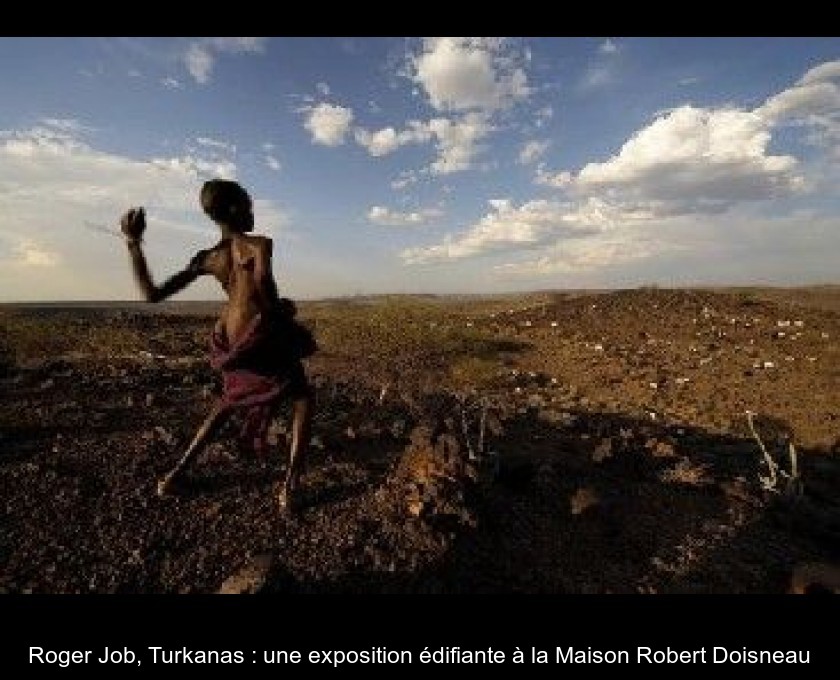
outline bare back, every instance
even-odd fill
[[[228,342],[233,342],[248,325],[256,315],[269,312],[277,304],[278,296],[271,265],[273,242],[267,237],[235,233],[217,244],[214,248],[200,253],[202,268],[218,280],[228,295],[228,302],[221,312],[216,330],[224,330]]]

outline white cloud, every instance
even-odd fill
[[[506,200],[490,201],[490,212],[458,234],[449,234],[440,243],[404,250],[401,258],[408,264],[460,260],[491,254],[512,258],[525,252],[535,256],[504,263],[494,269],[498,274],[530,276],[601,271],[620,266],[643,268],[641,262],[666,253],[674,254],[702,241],[702,251],[722,255],[747,233],[755,234],[752,251],[760,245],[765,226],[772,224],[774,237],[825,265],[825,257],[814,255],[833,241],[825,225],[810,230],[811,244],[799,244],[792,236],[781,240],[782,224],[801,224],[802,218],[787,220],[775,211],[790,210],[810,187],[807,165],[791,155],[770,150],[775,126],[793,123],[839,143],[840,103],[836,81],[840,76],[840,62],[829,62],[810,70],[797,84],[775,95],[755,109],[680,107],[657,115],[653,121],[630,136],[615,155],[605,161],[588,163],[578,172],[550,172],[540,163],[535,182],[564,190],[565,201],[528,201],[518,206]],[[778,267],[781,255],[767,247],[765,256]],[[683,253],[674,261],[689,262],[691,257]],[[732,257],[729,271],[738,271]],[[737,235],[732,225],[739,225],[741,236]]]
[[[196,141],[199,145],[223,152],[234,154],[236,153],[236,145],[232,143],[214,139],[215,138],[203,137],[197,137]]]
[[[819,116],[836,115],[840,106],[840,89],[837,84],[829,81],[820,81],[812,80],[781,92],[769,100],[755,112],[769,123],[774,124],[790,121],[800,121],[805,122]]]
[[[324,82],[320,82],[316,84],[316,89],[320,95],[325,97],[329,96],[331,91],[329,85]]]
[[[402,190],[415,183],[418,181],[418,176],[412,171],[409,170],[399,173],[398,177],[391,182],[391,188],[395,190]]]
[[[267,41],[267,37],[215,37],[207,39],[207,44],[220,52],[237,53],[263,53]]]
[[[577,84],[577,89],[585,93],[603,88],[615,81],[617,70],[619,66],[616,56],[619,51],[619,47],[612,39],[608,39],[599,45],[596,56],[591,59]]]
[[[363,129],[357,129],[354,136],[357,143],[366,149],[370,155],[375,157],[387,155],[401,146],[398,134],[393,127],[388,127],[375,132],[370,132]]]
[[[618,50],[618,46],[612,39],[608,39],[599,45],[598,51],[603,54],[615,54]]]
[[[499,38],[445,38],[425,38],[418,53],[409,55],[408,70],[403,74],[418,84],[438,111],[455,112],[451,117],[437,116],[426,121],[410,120],[400,129],[395,125],[372,130],[359,126],[353,130],[353,138],[370,156],[381,157],[388,155],[407,145],[434,143],[436,157],[424,171],[433,175],[444,175],[467,170],[475,166],[476,158],[482,150],[481,141],[494,131],[493,116],[499,111],[528,96],[530,91],[523,66],[529,60],[524,52],[515,50],[507,39]],[[340,146],[351,129],[354,115],[351,109],[331,104],[322,103],[301,109],[307,113],[305,127],[313,136],[313,142],[330,146]],[[392,183],[393,188],[405,188],[407,181],[399,178]],[[540,150],[535,146],[529,153],[538,154]]]
[[[834,60],[836,61],[826,62],[810,69],[799,81],[802,85],[816,82],[840,79],[840,60]]]
[[[386,226],[415,226],[427,223],[442,216],[443,212],[438,208],[425,208],[418,211],[410,212],[406,212],[394,211],[388,208],[380,206],[372,206],[367,215],[369,221],[375,224]]]
[[[557,188],[565,188],[571,186],[573,180],[572,175],[569,171],[562,171],[552,174],[545,169],[545,164],[541,163],[538,167],[534,183],[545,186],[551,186]]]
[[[538,177],[538,182],[572,189],[582,196],[608,192],[612,200],[658,204],[662,214],[699,214],[721,211],[745,202],[781,198],[797,195],[808,188],[800,162],[792,155],[773,154],[770,150],[773,127],[787,123],[810,126],[825,140],[840,141],[840,87],[840,62],[828,62],[811,69],[793,86],[771,97],[762,105],[751,111],[733,108],[702,108],[685,105],[659,115],[652,123],[635,133],[612,158],[603,162],[588,163],[575,177],[570,173],[551,174],[543,171]]]
[[[639,239],[637,234],[621,234],[600,236],[578,241],[565,242],[561,245],[548,248],[546,254],[534,259],[494,266],[494,271],[502,276],[521,277],[541,277],[563,273],[575,274],[602,270],[612,267],[618,267],[634,261],[646,259],[654,255],[661,255],[665,249],[672,248],[672,244],[667,245]]]
[[[442,244],[407,249],[401,253],[402,259],[409,264],[462,259],[493,252],[515,249],[531,249],[546,245],[560,239],[585,237],[603,228],[616,216],[609,216],[607,206],[585,206],[576,212],[571,204],[542,200],[534,200],[517,207],[508,199],[489,200],[491,211],[459,237],[447,236]]]
[[[613,70],[609,66],[602,64],[596,64],[589,67],[584,74],[579,84],[579,88],[585,91],[597,89],[609,84],[613,81]]]
[[[184,63],[191,76],[200,84],[206,84],[210,80],[215,63],[217,53],[230,53],[235,54],[263,52],[265,48],[266,38],[258,37],[217,37],[202,39],[189,44],[183,56]]]
[[[7,156],[25,158],[30,158],[37,155],[46,156],[62,156],[67,155],[75,151],[85,149],[86,145],[73,133],[63,126],[52,126],[46,121],[41,121],[46,124],[23,131],[0,131],[0,152]]]
[[[42,118],[42,123],[50,128],[50,129],[67,133],[79,133],[92,132],[94,129],[83,125],[76,119],[60,118]]]
[[[409,121],[407,129],[398,132],[392,127],[384,128],[375,132],[370,132],[361,128],[357,128],[354,135],[357,143],[366,149],[371,156],[377,157],[387,155],[404,145],[424,143],[432,140],[432,133],[428,125],[415,121]]]
[[[793,86],[768,99],[755,113],[770,125],[783,125],[788,124],[808,127],[810,134],[807,141],[831,148],[840,157],[840,61],[825,62],[810,70]]]
[[[840,223],[836,217],[791,215],[780,217],[761,217],[743,210],[703,219],[702,228],[694,218],[678,218],[653,226],[641,223],[624,229],[599,233],[587,238],[560,242],[518,260],[515,253],[510,254],[506,262],[491,269],[507,289],[514,281],[534,285],[550,276],[551,285],[582,287],[627,287],[652,283],[695,286],[713,283],[755,285],[756,281],[774,281],[785,286],[834,280],[836,269],[834,254],[840,246]]]
[[[523,165],[532,163],[542,157],[551,146],[550,140],[530,140],[523,145],[518,156],[518,162]]]
[[[554,112],[552,106],[545,106],[537,111],[535,115],[535,124],[537,128],[542,128],[553,118]]]
[[[479,144],[494,128],[484,114],[473,112],[465,115],[459,119],[453,120],[442,118],[437,118],[429,121],[428,128],[435,137],[438,157],[430,166],[431,174],[444,175],[469,169],[472,165],[474,159],[481,149]]]
[[[424,39],[420,53],[410,56],[409,69],[411,78],[422,87],[433,107],[440,111],[467,111],[472,110],[493,111],[509,107],[513,103],[527,97],[530,92],[525,71],[517,62],[524,61],[523,57],[514,53],[505,40],[497,38],[464,38],[442,37]]]
[[[356,142],[367,150],[370,155],[377,157],[387,155],[408,144],[421,144],[434,141],[437,157],[427,170],[436,175],[443,175],[470,169],[476,157],[481,150],[479,142],[495,129],[489,121],[487,115],[479,112],[472,112],[463,115],[459,118],[435,118],[426,122],[410,121],[406,129],[399,131],[389,127],[373,132],[358,127],[354,134]]]
[[[271,155],[265,155],[265,161],[266,165],[273,171],[279,171],[281,168],[281,164],[277,158]]]
[[[147,210],[148,227],[146,241],[150,264],[157,281],[185,266],[196,247],[208,247],[216,236],[216,230],[199,208],[198,195],[204,179],[202,172],[224,171],[233,175],[236,167],[219,167],[198,157],[140,160],[96,150],[80,132],[65,132],[66,126],[51,127],[45,124],[25,130],[4,131],[0,136],[0,252],[6,253],[0,272],[0,300],[138,299],[124,246],[117,237],[119,216],[129,207],[143,205]],[[279,228],[284,218],[273,204],[257,200],[255,210],[260,230]],[[185,296],[208,300],[220,294],[211,281],[193,286]]]
[[[354,116],[352,109],[323,102],[315,106],[304,109],[307,114],[304,126],[312,135],[313,142],[327,146],[340,146],[350,129]]]
[[[188,48],[184,56],[185,64],[190,75],[200,84],[205,84],[209,81],[214,63],[214,57],[209,47],[206,45],[198,43],[193,43]]]
[[[189,155],[176,157],[151,159],[150,163],[154,166],[162,169],[174,171],[189,176],[199,177],[206,180],[216,178],[235,179],[237,172],[237,167],[232,161],[220,159],[207,159]]]
[[[58,253],[46,250],[42,245],[29,238],[20,238],[12,248],[14,256],[10,264],[28,267],[53,267],[57,265],[60,260]]]
[[[167,77],[161,80],[161,84],[168,89],[182,89],[182,84],[176,79],[171,77]]]
[[[770,131],[765,121],[757,113],[731,109],[703,109],[685,105],[664,114],[632,136],[615,156],[604,162],[587,164],[568,184],[579,193],[590,195],[607,191],[615,198],[633,201],[660,201],[666,210],[698,213],[721,210],[736,203],[789,195],[802,190],[804,183],[794,156],[768,154]]]

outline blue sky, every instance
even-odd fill
[[[144,205],[148,218],[146,250],[154,277],[159,281],[186,265],[195,250],[214,244],[218,231],[199,209],[198,193],[203,181],[217,176],[238,179],[254,197],[257,229],[275,241],[275,274],[282,293],[300,299],[375,293],[486,293],[568,288],[836,282],[840,234],[840,43],[836,38],[628,38],[620,37],[549,38],[236,38],[0,38],[0,300],[137,300],[125,247],[115,235],[119,217],[128,207]],[[218,299],[218,284],[203,280],[179,295],[179,299]]]

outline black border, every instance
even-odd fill
[[[796,669],[798,673],[814,671],[837,658],[832,628],[840,599],[827,596],[736,596],[502,595],[436,595],[327,596],[315,595],[221,596],[0,595],[5,627],[0,653],[3,670],[67,673],[71,669],[28,663],[29,646],[58,650],[92,650],[95,657],[105,648],[135,650],[146,663],[139,666],[93,664],[73,667],[85,673],[103,669],[113,674],[149,675],[207,668],[209,664],[151,664],[151,645],[171,650],[243,650],[245,665],[210,664],[221,670],[238,668],[249,676],[258,671],[279,674],[289,671],[280,664],[263,664],[260,656],[264,650],[299,650],[305,657],[312,650],[410,650],[420,670],[465,664],[448,663],[423,665],[418,660],[423,649],[453,648],[504,651],[506,669],[556,673],[571,670],[567,665],[531,663],[531,649],[547,650],[551,659],[557,647],[628,650],[635,666],[635,647],[647,646],[657,650],[694,650],[706,647],[709,660],[712,648],[809,651],[810,665]],[[397,671],[394,664],[346,664],[329,667],[331,673]],[[685,664],[652,666],[641,663],[643,671],[684,668]],[[525,652],[525,664],[515,664],[510,660],[516,648]],[[302,672],[321,670],[304,661],[296,667]],[[734,664],[707,664],[706,669],[729,668]],[[487,670],[484,663],[471,670]],[[753,663],[736,665],[756,669]]]

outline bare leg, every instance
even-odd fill
[[[302,468],[309,446],[311,434],[311,426],[313,411],[313,398],[311,394],[297,399],[293,403],[292,437],[289,463],[284,483],[278,499],[281,510],[292,512],[295,508],[294,495],[297,489]]]
[[[210,437],[216,433],[228,411],[228,407],[221,402],[217,402],[199,428],[183,456],[169,473],[163,479],[158,482],[157,490],[158,496],[163,496],[170,492],[174,484],[184,467],[186,467]]]

